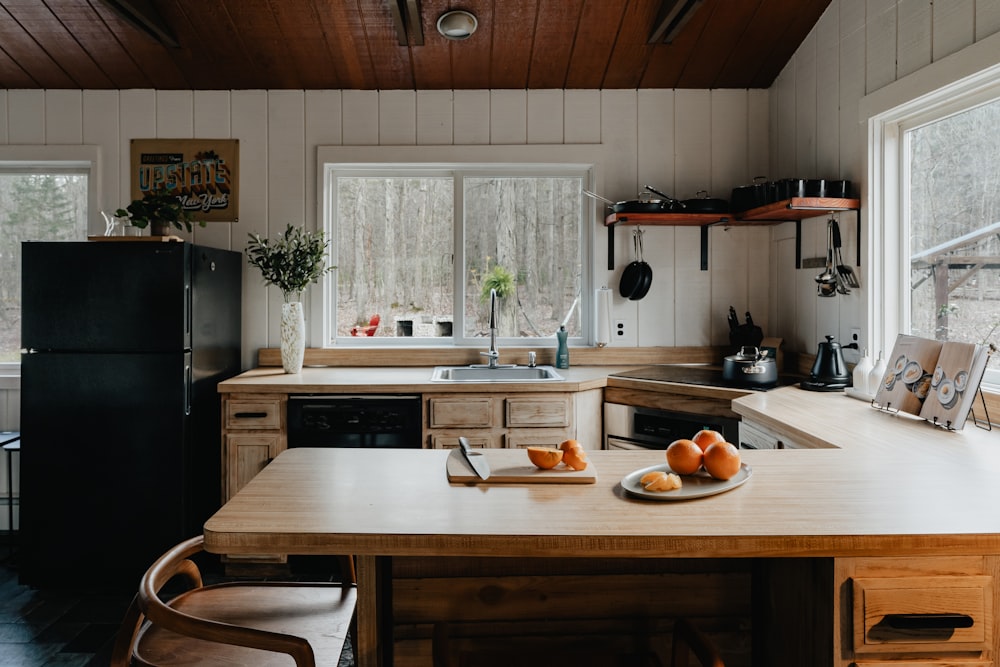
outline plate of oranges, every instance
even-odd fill
[[[680,439],[671,443],[666,450],[666,463],[647,467],[631,472],[622,479],[621,486],[632,495],[653,500],[687,500],[718,494],[740,486],[750,478],[752,471],[746,464],[742,463],[738,448],[727,442],[721,434],[714,430],[703,429],[689,439]]]

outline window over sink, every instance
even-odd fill
[[[552,337],[563,321],[576,343],[589,342],[590,307],[593,207],[581,192],[591,187],[593,164],[533,161],[520,163],[395,161],[337,162],[322,159],[324,200],[323,222],[331,242],[330,264],[337,267],[322,289],[326,323],[323,340],[329,345],[482,345],[489,336],[489,297],[491,287],[499,294],[498,344]],[[480,147],[480,154],[488,154],[491,147]]]

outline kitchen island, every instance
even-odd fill
[[[769,665],[913,665],[914,654],[929,662],[947,655],[955,665],[989,665],[997,658],[997,589],[992,580],[1000,570],[1000,438],[971,425],[954,434],[905,416],[885,414],[841,394],[820,394],[789,388],[737,398],[733,409],[751,421],[827,445],[823,449],[747,451],[743,457],[754,473],[743,486],[715,496],[684,502],[643,501],[623,493],[619,482],[631,471],[663,462],[661,451],[592,452],[599,479],[594,485],[450,485],[445,475],[446,450],[289,450],[261,472],[205,525],[206,547],[216,553],[247,554],[271,551],[298,554],[351,553],[359,555],[359,650],[363,664],[376,664],[380,650],[390,652],[384,619],[392,605],[378,596],[393,588],[391,559],[562,559],[571,570],[576,559],[618,560],[630,571],[645,559],[716,559],[733,564],[732,573],[752,568],[753,593],[733,594],[753,607],[755,652],[765,651]],[[932,631],[887,629],[879,624],[900,612],[916,618],[972,618],[972,626]]]

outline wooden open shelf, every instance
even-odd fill
[[[608,229],[608,270],[614,270],[614,228],[616,224],[662,226],[696,226],[701,228],[701,270],[708,270],[708,227],[719,224],[734,225],[767,225],[793,221],[798,223],[804,219],[821,215],[825,212],[860,210],[860,199],[805,197],[779,201],[736,214],[728,213],[612,213],[605,218],[605,224]],[[796,269],[801,267],[801,229],[797,224],[796,235]],[[856,263],[860,266],[860,246]],[[858,232],[860,238],[860,216],[858,217]]]

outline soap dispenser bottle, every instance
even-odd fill
[[[556,367],[560,369],[569,369],[569,354],[567,342],[568,332],[563,324],[556,333],[556,335],[558,344],[556,358]]]

